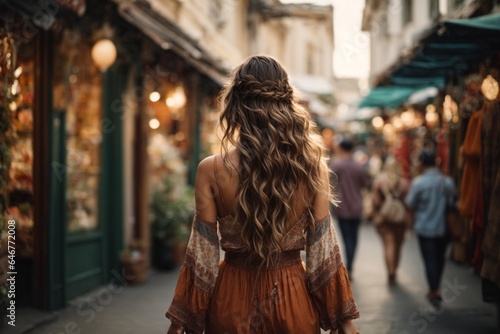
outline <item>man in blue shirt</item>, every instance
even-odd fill
[[[430,291],[427,296],[428,300],[436,307],[440,306],[441,300],[440,283],[444,267],[445,259],[445,252],[447,244],[447,233],[445,219],[445,211],[448,203],[454,198],[455,192],[455,187],[453,181],[450,177],[442,175],[436,167],[436,156],[433,150],[424,149],[419,156],[419,161],[423,170],[422,174],[413,180],[405,200],[406,204],[411,210],[412,222],[413,228],[417,235],[425,267],[427,280],[429,285]]]

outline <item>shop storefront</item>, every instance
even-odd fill
[[[2,122],[2,126],[0,162],[2,171],[1,180],[1,191],[2,195],[0,233],[0,283],[3,289],[7,274],[15,269],[18,274],[16,278],[16,285],[19,290],[16,300],[18,306],[35,304],[35,286],[33,279],[37,269],[35,265],[39,260],[37,251],[41,241],[35,230],[37,218],[35,188],[36,176],[34,172],[34,165],[35,159],[39,159],[39,155],[35,154],[36,136],[37,129],[35,120],[39,117],[35,106],[36,72],[36,40],[32,39],[19,40],[20,26],[13,24],[16,14],[11,12],[11,16],[4,15],[0,24],[0,45],[1,105],[0,109]],[[8,238],[8,221],[11,228],[11,246],[9,259]],[[2,309],[6,301],[6,292],[2,289],[1,294]]]
[[[119,271],[119,253],[123,246],[123,198],[114,195],[123,193],[121,108],[112,108],[112,101],[120,99],[124,89],[126,70],[123,60],[118,59],[111,69],[99,68],[100,63],[92,51],[100,37],[101,26],[87,16],[79,17],[72,8],[57,7],[51,27],[40,27],[22,16],[23,11],[4,8],[0,25],[2,77],[2,119],[7,118],[11,126],[4,129],[2,140],[2,170],[9,172],[2,175],[2,218],[15,221],[16,227],[15,259],[16,281],[16,305],[55,309],[65,306],[68,301],[110,280],[113,270]],[[6,279],[6,224],[2,225],[0,279]],[[27,26],[31,27],[30,36],[26,36]]]
[[[406,155],[431,143],[437,150],[443,171],[453,177],[458,189],[458,206],[464,227],[462,237],[452,243],[452,259],[458,262],[472,264],[483,280],[482,292],[483,300],[500,304],[500,254],[498,244],[500,236],[500,222],[498,208],[498,191],[500,187],[498,176],[500,156],[496,147],[500,139],[498,130],[500,105],[499,85],[500,75],[500,14],[496,13],[467,19],[448,20],[437,25],[405,61],[392,68],[385,86],[375,88],[362,103],[377,106],[388,102],[379,100],[380,92],[385,90],[395,94],[385,96],[398,106],[408,100],[411,92],[426,88],[438,88],[439,92],[420,113],[426,127],[417,146],[406,145]],[[402,112],[398,118],[392,117],[392,123],[384,125],[384,120],[374,122],[382,128],[394,129],[405,116]],[[408,91],[401,97],[401,91]]]
[[[142,64],[145,75],[138,78],[143,89],[138,117],[137,138],[143,138],[141,145],[146,149],[138,148],[135,161],[141,162],[137,165],[136,181],[141,190],[142,200],[137,209],[143,213],[136,227],[136,235],[154,266],[165,269],[174,267],[180,264],[189,233],[190,218],[182,217],[183,212],[191,210],[193,198],[192,189],[198,163],[205,157],[218,151],[217,139],[218,117],[216,103],[219,86],[211,79],[204,75],[171,50],[164,50],[149,42],[144,46],[151,50],[149,58]],[[165,243],[168,248],[179,248],[175,252],[181,254],[170,262],[159,258],[171,258],[171,255],[161,255],[169,250],[162,250]],[[164,215],[179,223],[158,227],[156,217]],[[165,235],[180,235],[175,242],[165,242]]]
[[[165,182],[173,184],[174,193],[162,194],[171,200],[180,200],[183,205],[194,197],[185,194],[194,184],[198,163],[205,157],[219,151],[216,129],[218,125],[217,104],[217,96],[228,70],[212,57],[210,53],[173,22],[152,9],[146,2],[119,2],[118,11],[125,20],[149,37],[140,41],[143,55],[137,65],[137,70],[134,81],[136,90],[134,99],[138,109],[134,121],[134,170],[133,174],[137,200],[134,204],[136,213],[133,236],[140,250],[151,263],[155,264],[155,259],[151,259],[151,251],[157,238],[161,238],[170,232],[163,230],[157,233],[154,220],[154,193],[165,190]],[[173,217],[162,204],[159,215],[167,215],[174,220],[180,217]],[[191,223],[182,219],[184,225]],[[180,214],[177,207],[175,213]]]

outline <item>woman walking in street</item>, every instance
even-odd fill
[[[373,183],[371,195],[373,212],[373,222],[382,240],[388,277],[388,283],[392,285],[396,283],[396,273],[399,263],[402,245],[404,240],[405,232],[408,226],[408,215],[404,206],[404,199],[408,191],[409,186],[409,182],[402,177],[402,170],[400,164],[393,156],[389,156],[385,160],[381,173],[377,175]],[[392,204],[401,206],[397,213],[392,213],[400,216],[389,218],[384,216],[381,211],[384,204],[389,205],[385,200],[398,201],[398,203]]]
[[[306,110],[298,104],[284,68],[275,59],[265,56],[252,56],[234,71],[231,83],[223,90],[221,122],[224,134],[222,140],[223,154],[208,157],[199,163],[195,184],[196,214],[184,264],[181,270],[173,301],[166,314],[172,323],[167,333],[320,333],[320,327],[327,331],[341,329],[345,333],[358,333],[352,320],[359,316],[330,219],[329,206],[331,199],[328,168],[323,156],[323,147]],[[307,267],[302,263],[300,253],[305,247],[307,254]],[[224,260],[219,264],[219,246],[225,251]]]

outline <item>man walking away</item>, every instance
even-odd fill
[[[445,262],[445,254],[447,243],[446,233],[445,212],[447,201],[449,197],[455,195],[455,185],[450,177],[442,175],[436,167],[436,155],[433,150],[425,149],[419,155],[420,168],[422,169],[422,174],[415,178],[412,182],[408,193],[405,200],[406,204],[411,210],[411,224],[418,237],[421,252],[425,268],[427,281],[430,289],[427,298],[435,308],[440,308],[442,300],[440,289],[440,284]]]
[[[332,209],[333,213],[337,218],[345,248],[346,260],[346,266],[350,280],[357,244],[359,226],[361,222],[363,211],[363,207],[362,188],[368,187],[369,179],[368,174],[364,167],[353,159],[354,142],[348,138],[343,138],[336,148],[334,157],[331,168],[333,172],[331,176],[331,181],[334,186],[338,188],[340,202],[338,207]]]

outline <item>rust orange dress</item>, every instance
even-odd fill
[[[218,218],[218,223],[205,221],[198,216],[194,219],[192,232],[172,303],[165,315],[174,323],[182,325],[187,333],[227,334],[260,333],[288,333],[307,334],[320,333],[320,327],[326,330],[338,330],[342,322],[359,317],[359,312],[351,290],[346,270],[342,262],[336,236],[329,216],[315,222],[305,214],[289,229],[282,243],[283,252],[276,264],[271,268],[259,269],[259,264],[252,261],[240,236],[240,226],[231,214]],[[301,261],[300,251],[306,249],[306,265]],[[221,248],[225,251],[224,260],[219,262]]]

